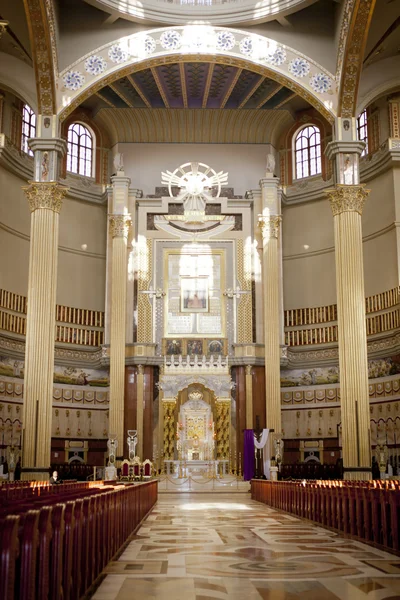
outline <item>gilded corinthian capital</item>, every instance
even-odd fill
[[[62,205],[62,201],[69,188],[60,184],[57,182],[33,182],[31,181],[29,186],[23,188],[28,200],[30,210],[33,212],[38,209],[47,209],[55,212],[60,213]]]
[[[363,208],[366,200],[370,192],[370,190],[365,189],[365,184],[355,185],[347,185],[337,184],[334,189],[330,189],[325,191],[330,202],[333,215],[334,217],[344,212],[356,212],[362,215]]]
[[[128,235],[129,229],[131,225],[131,219],[129,215],[113,214],[108,214],[109,221],[110,233],[113,238],[120,237],[127,237]]]
[[[282,219],[281,215],[274,215],[266,217],[260,215],[258,219],[258,225],[261,230],[262,234],[263,240],[266,240],[272,238],[278,239],[279,235],[279,231]]]

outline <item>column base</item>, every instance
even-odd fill
[[[278,481],[278,467],[274,466],[273,466],[271,467],[270,468],[270,477],[271,481]]]
[[[346,480],[362,481],[365,480],[372,480],[372,472],[366,467],[361,468],[357,467],[354,468],[348,467],[344,469],[343,479]]]

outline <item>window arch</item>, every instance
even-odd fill
[[[296,135],[294,143],[295,165],[295,175],[296,179],[304,178],[316,175],[322,172],[321,157],[321,137],[319,128],[314,125],[305,125]]]
[[[33,153],[28,144],[28,139],[36,137],[36,116],[32,108],[28,104],[24,104],[22,110],[22,125],[21,146],[21,150],[29,155],[33,156]]]
[[[361,155],[364,156],[368,154],[368,138],[367,115],[367,109],[364,110],[357,119],[357,134],[359,140],[365,142],[366,146]]]
[[[94,137],[88,128],[79,123],[73,123],[68,128],[68,141],[67,164],[67,170],[73,173],[89,177],[92,177],[93,167],[93,137]]]

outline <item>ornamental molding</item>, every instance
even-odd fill
[[[109,224],[109,228],[112,238],[124,237],[127,238],[129,233],[130,228],[132,223],[130,216],[130,215],[108,214]]]
[[[31,45],[32,57],[34,63],[38,105],[38,114],[45,115],[51,118],[56,112],[56,94],[55,75],[57,66],[56,61],[55,23],[51,0],[24,0],[25,11],[28,25]]]
[[[30,185],[22,188],[26,195],[28,200],[30,211],[33,212],[39,209],[44,209],[51,210],[56,213],[60,213],[63,199],[69,189],[57,182],[39,182],[29,181]]]
[[[333,122],[336,115],[337,91],[334,82],[334,76],[315,61],[294,49],[261,35],[231,28],[200,25],[188,25],[143,31],[116,40],[93,50],[70,65],[59,74],[58,83],[57,112],[62,121],[86,99],[104,87],[127,75],[162,64],[190,62],[206,62],[227,64],[247,69],[277,81],[305,99],[319,111],[328,121]],[[86,69],[91,57],[105,62],[103,70]],[[294,64],[307,65],[306,69],[294,68]]]
[[[261,229],[263,240],[267,241],[272,238],[279,239],[279,233],[282,220],[282,215],[276,215],[268,217],[264,217],[261,215],[259,215],[258,220],[258,227]]]
[[[363,208],[370,191],[365,189],[365,184],[357,185],[347,185],[337,184],[335,188],[325,191],[325,193],[328,197],[334,217],[345,212],[356,212],[361,215],[362,215]]]
[[[193,361],[187,356],[185,360],[181,355],[175,362],[175,356],[170,356],[167,363],[167,358],[165,357],[163,366],[160,370],[160,380],[158,384],[159,389],[163,391],[165,398],[176,398],[180,391],[187,388],[194,383],[200,384],[214,392],[215,396],[226,398],[230,397],[231,391],[235,385],[231,379],[228,359],[220,356],[214,361],[213,356],[208,359],[204,356],[200,361],[196,355]]]
[[[376,0],[349,0],[346,5],[342,22],[342,28],[339,42],[337,72],[338,77],[339,89],[338,108],[337,112],[339,117],[346,118],[356,117],[357,100],[359,83],[363,66],[364,53]]]

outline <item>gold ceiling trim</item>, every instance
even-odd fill
[[[56,49],[54,16],[50,0],[24,0],[24,5],[28,26],[32,52],[32,58],[34,65],[37,91],[38,113],[44,115],[50,116],[56,114],[57,110],[56,105],[55,79],[56,67]]]
[[[211,63],[228,65],[236,67],[240,69],[245,69],[271,79],[283,85],[297,94],[308,102],[323,116],[332,124],[334,120],[334,115],[314,95],[306,91],[303,87],[284,75],[279,74],[263,65],[258,65],[247,60],[228,56],[218,55],[196,55],[190,54],[178,56],[174,54],[170,56],[164,56],[147,59],[132,65],[126,66],[108,75],[87,88],[79,95],[65,108],[60,113],[60,120],[63,121],[83,102],[106,86],[130,74],[136,73],[146,69],[153,69],[158,66],[168,64],[179,64],[187,62]],[[367,0],[370,2],[375,0]]]
[[[341,40],[342,45],[343,60],[340,79],[338,105],[338,117],[349,118],[356,116],[358,89],[362,70],[364,53],[376,0],[353,0],[353,9],[351,14],[345,13],[345,19],[348,20],[347,33],[346,37]],[[341,49],[339,48],[339,57],[341,54]],[[342,36],[344,29],[342,26]]]

